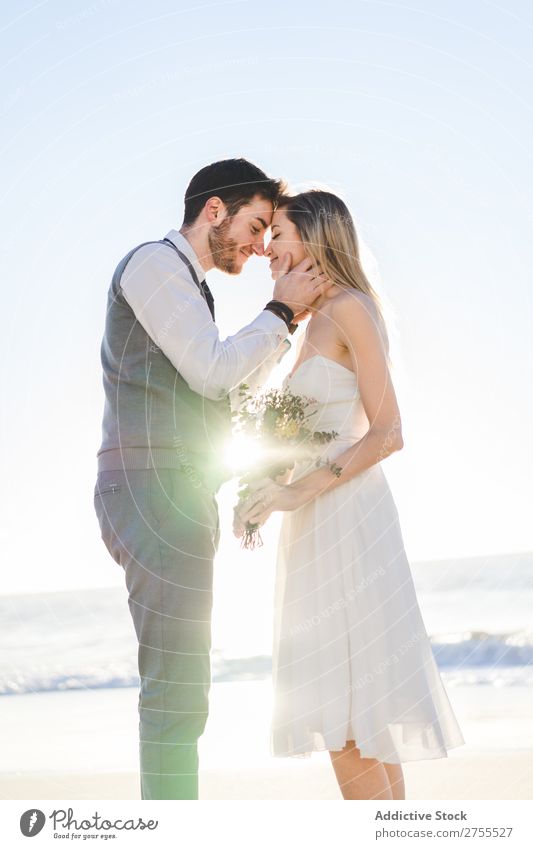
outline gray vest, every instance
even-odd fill
[[[230,476],[222,462],[223,447],[231,432],[231,413],[228,399],[213,401],[194,392],[137,320],[120,287],[120,281],[125,268],[136,250],[146,244],[164,244],[172,247],[187,266],[194,282],[202,290],[194,269],[185,255],[169,240],[139,244],[123,258],[114,272],[108,295],[106,323],[101,349],[105,398],[101,447],[97,453],[99,470],[110,470],[148,468],[180,468],[189,476],[193,485],[203,484],[214,491]]]

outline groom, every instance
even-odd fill
[[[288,274],[290,255],[274,287],[273,298],[249,324],[222,342],[216,326],[213,298],[204,278],[213,267],[237,275],[252,254],[263,255],[263,239],[283,186],[245,159],[232,159],[209,164],[193,177],[186,192],[184,220],[180,230],[170,230],[163,240],[139,244],[118,263],[110,286],[101,356],[105,397],[102,444],[98,452],[98,473],[93,499],[104,543],[115,561],[124,569],[128,601],[138,641],[141,794],[143,799],[198,799],[198,742],[208,717],[213,561],[220,538],[215,493],[227,475],[220,457],[230,433],[230,396],[242,381],[254,386],[263,381],[287,348],[287,337],[325,287],[320,276],[312,277],[310,262],[305,261]]]

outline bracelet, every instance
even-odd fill
[[[294,312],[288,305],[282,302],[274,300],[271,300],[264,308],[264,309],[272,312],[284,321],[290,331],[292,320],[294,317]]]

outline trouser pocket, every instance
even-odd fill
[[[123,471],[104,471],[98,473],[94,489],[93,502],[100,529],[102,539],[107,549],[115,561],[121,566],[119,538],[119,529],[122,522],[122,516],[124,512],[124,501],[128,496],[128,487]]]

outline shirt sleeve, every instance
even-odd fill
[[[189,271],[171,248],[163,245],[145,245],[134,253],[122,275],[121,289],[136,318],[153,341],[164,353],[192,390],[212,400],[219,400],[241,384],[260,366],[264,367],[280,347],[288,332],[284,321],[269,311],[264,310],[250,323],[233,335],[222,341],[203,296],[190,276]]]
[[[274,353],[270,355],[247,377],[245,382],[247,387],[246,392],[247,395],[255,395],[262,387],[275,367],[279,364],[291,347],[291,343],[288,339],[284,339],[280,344]],[[230,404],[232,409],[236,411],[239,409],[242,403],[242,398],[239,393],[239,387],[235,387],[230,393]]]

